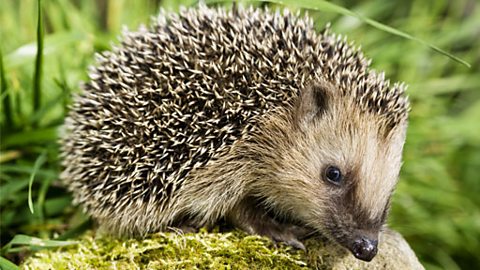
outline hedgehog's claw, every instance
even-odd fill
[[[286,242],[285,243],[290,246],[296,249],[297,249],[301,250],[306,251],[306,249],[303,243],[300,241],[296,239],[292,239]]]
[[[305,233],[305,229],[295,225],[284,224],[280,224],[276,222],[275,228],[267,229],[269,228],[263,228],[267,230],[262,233],[258,233],[268,237],[273,240],[274,244],[280,242],[292,247],[298,249],[305,251],[306,249],[303,243],[299,240]]]

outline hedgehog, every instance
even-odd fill
[[[398,180],[403,146],[406,138],[409,105],[404,83],[390,83],[383,73],[370,68],[371,61],[364,56],[360,49],[341,36],[331,32],[329,25],[317,32],[309,15],[249,7],[220,8],[201,5],[194,8],[184,8],[178,13],[160,12],[148,26],[140,26],[137,31],[124,30],[118,45],[98,55],[81,92],[75,96],[65,123],[65,132],[61,139],[62,171],[60,178],[73,194],[75,204],[79,204],[99,225],[102,230],[121,236],[142,237],[150,233],[175,229],[187,231],[227,224],[251,234],[266,236],[275,241],[305,250],[303,241],[311,235],[320,234],[348,249],[358,259],[369,261],[376,255],[378,242],[387,217],[391,196]]]

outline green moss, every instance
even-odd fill
[[[27,269],[79,269],[92,268],[97,269],[101,268],[136,269],[142,268],[151,269],[243,269],[253,265],[258,269],[282,269],[286,267],[290,269],[303,268],[307,264],[301,258],[300,252],[293,251],[285,247],[274,248],[271,242],[266,239],[256,236],[246,236],[240,233],[208,233],[203,231],[199,233],[182,235],[173,233],[160,233],[152,235],[148,238],[143,240],[130,239],[124,240],[107,237],[96,238],[90,233],[81,238],[78,245],[62,248],[55,251],[50,250],[39,252],[27,260],[23,267]]]
[[[408,245],[399,234],[389,231],[385,232],[378,256],[370,263],[362,262],[354,258],[342,248],[323,239],[318,238],[307,241],[307,252],[294,250],[282,245],[276,247],[268,239],[257,236],[246,235],[240,232],[224,233],[209,233],[205,231],[194,234],[156,233],[143,240],[129,239],[119,239],[105,236],[97,237],[91,232],[81,238],[78,245],[64,247],[54,250],[46,250],[38,252],[26,260],[22,267],[26,269],[305,269],[309,268],[318,269],[423,269]]]

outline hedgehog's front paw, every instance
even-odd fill
[[[266,236],[270,238],[275,243],[283,243],[288,245],[294,248],[304,250],[305,252],[305,246],[300,240],[303,236],[307,234],[305,229],[300,227],[296,225],[286,224],[282,224],[275,222],[270,223],[272,224],[264,224],[263,228],[258,232],[258,234]]]
[[[250,234],[257,234],[263,236],[269,237],[275,244],[279,243],[283,243],[297,249],[305,250],[305,246],[303,244],[300,240],[305,238],[309,233],[307,229],[296,225],[281,223],[271,218],[255,218],[248,220],[242,220],[242,223],[237,223],[236,226]]]
[[[300,229],[297,225],[290,225],[282,224],[277,227],[268,227],[264,228],[262,235],[268,236],[275,243],[284,243],[294,248],[299,249],[305,251],[305,247],[301,241],[299,240],[300,238],[298,234]]]

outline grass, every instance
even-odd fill
[[[445,269],[480,268],[478,253],[480,245],[480,185],[478,174],[480,167],[480,61],[480,4],[472,0],[446,1],[387,1],[379,0],[365,1],[343,0],[333,2],[349,9],[343,13],[325,9],[326,2],[282,1],[293,10],[308,4],[308,11],[319,28],[331,21],[334,31],[348,36],[371,58],[376,69],[385,70],[389,78],[408,82],[412,109],[401,179],[394,197],[389,224],[405,236],[427,269]],[[1,255],[17,263],[25,257],[25,250],[10,250],[6,244],[16,235],[23,234],[44,239],[65,239],[77,235],[90,226],[87,220],[77,208],[71,206],[71,197],[57,181],[60,169],[57,138],[72,94],[79,91],[80,82],[87,79],[87,68],[93,61],[95,52],[109,49],[125,24],[133,30],[145,22],[161,7],[176,11],[182,5],[193,5],[193,0],[175,1],[126,1],[9,0],[0,2],[0,94],[2,107],[0,117],[0,167]],[[378,29],[364,22],[367,17],[436,46],[472,64],[469,68],[421,44]],[[267,5],[283,8],[279,1]]]

